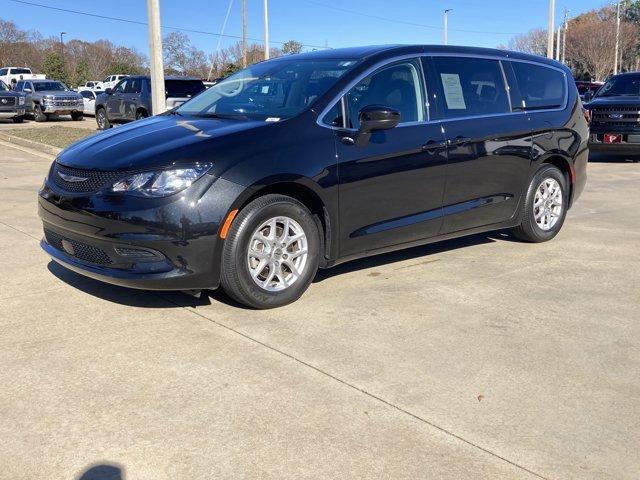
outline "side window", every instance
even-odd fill
[[[436,71],[437,87],[440,91],[440,95],[444,118],[490,115],[511,112],[501,66],[497,60],[461,57],[433,57],[433,61]]]
[[[0,76],[4,76],[7,75],[8,69],[4,68],[6,69],[0,69]]]
[[[356,84],[346,95],[349,128],[359,128],[359,122],[358,118],[359,112],[362,108],[371,105],[381,105],[393,108],[400,112],[400,124],[426,120],[425,97],[423,90],[420,63],[416,60],[409,60],[382,67]]]
[[[128,82],[126,81],[128,80],[122,80],[116,85],[113,91],[113,93],[124,93]]]
[[[127,84],[125,89],[125,93],[139,93],[141,92],[142,82],[140,78],[136,78],[134,79],[130,79],[126,81]]]
[[[25,82],[23,81],[18,81],[14,89],[16,91],[22,91]]]
[[[84,91],[80,92],[83,97],[88,99],[92,99],[93,97],[92,93],[88,91]]]
[[[561,108],[564,104],[566,93],[566,79],[564,74],[560,71],[554,69],[539,65],[516,61],[512,61],[511,64],[513,68],[519,88],[523,103],[522,107],[526,109],[542,109]]]
[[[336,127],[344,127],[344,123],[342,111],[342,101],[340,100],[326,113],[322,120],[325,125]]]

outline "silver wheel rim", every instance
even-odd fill
[[[248,247],[247,260],[250,273],[255,283],[262,289],[273,292],[281,291],[293,285],[303,274],[307,263],[308,255],[308,244],[306,235],[299,223],[289,217],[279,216],[270,219],[262,223],[253,233]]]
[[[548,231],[554,228],[562,214],[563,206],[563,200],[562,189],[558,181],[552,178],[547,178],[542,181],[538,187],[534,198],[533,209],[534,218],[538,227],[544,231]]]
[[[104,128],[104,115],[101,110],[98,114],[98,123],[100,128]]]

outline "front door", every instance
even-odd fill
[[[337,130],[336,144],[338,161],[340,216],[340,254],[346,256],[422,239],[437,235],[441,224],[441,209],[446,167],[446,150],[440,123],[428,123],[428,112],[421,65],[419,59],[408,59],[385,65],[358,82],[344,97],[345,122],[350,131]],[[354,130],[359,128],[358,113],[364,106],[381,105],[400,111],[400,124],[392,129],[374,132],[364,146],[351,145],[344,137],[354,136]]]
[[[127,84],[127,79],[124,79],[118,83],[112,91],[108,98],[106,103],[109,120],[121,120],[125,118],[124,105],[124,97]]]
[[[441,119],[448,146],[448,158],[447,175],[443,204],[443,234],[500,223],[508,220],[515,215],[525,187],[531,161],[532,139],[527,117],[524,113],[512,109],[505,76],[499,60],[479,58],[435,56],[424,60],[429,79],[436,89],[438,100],[438,115]]]

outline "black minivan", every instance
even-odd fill
[[[293,302],[307,289],[317,271],[356,258],[460,236],[508,227],[518,239],[536,243],[552,239],[560,230],[567,211],[585,188],[589,131],[570,71],[560,63],[537,56],[489,49],[441,46],[377,46],[319,51],[282,57],[256,64],[229,77],[174,110],[81,140],[61,153],[53,164],[39,195],[39,212],[44,224],[43,248],[54,260],[79,273],[117,285],[154,290],[195,290],[221,287],[237,301],[255,308],[270,308]]]

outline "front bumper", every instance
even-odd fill
[[[20,107],[22,108],[15,108],[11,110],[0,110],[0,118],[5,119],[13,119],[11,118],[17,117],[24,116],[26,112],[24,107]]]
[[[61,106],[52,104],[45,104],[47,103],[41,105],[43,112],[47,114],[66,115],[76,112],[83,112],[84,108],[84,104],[82,103],[73,104]]]
[[[149,199],[97,193],[88,195],[64,192],[48,180],[39,193],[38,210],[46,233],[40,245],[55,261],[80,274],[115,285],[150,290],[181,290],[218,288],[220,269],[219,261],[222,243],[218,238],[218,230],[232,204],[245,187],[206,175],[188,189],[176,195],[160,199]]]
[[[600,152],[615,155],[640,155],[640,131],[634,130],[617,130],[603,127],[592,128],[589,137],[589,150],[593,152]],[[622,141],[619,143],[605,143],[603,140],[605,134],[622,135]]]

